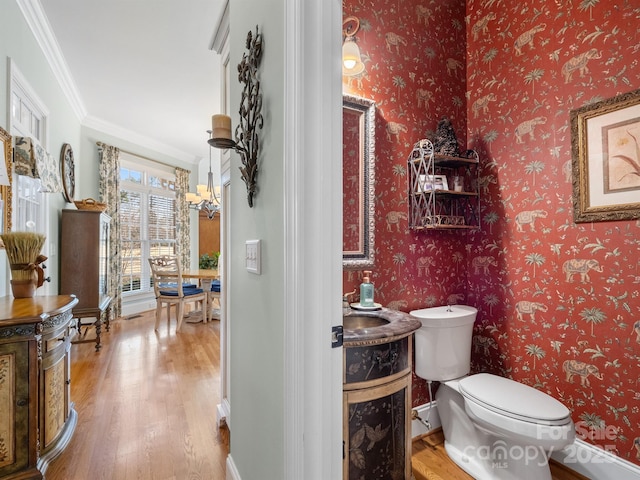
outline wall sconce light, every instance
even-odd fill
[[[209,164],[208,181],[206,186],[200,184],[196,186],[196,193],[187,192],[185,195],[185,199],[189,204],[189,208],[196,210],[204,210],[207,214],[208,219],[213,219],[215,215],[220,209],[220,201],[218,195],[221,191],[220,187],[214,187],[212,168],[211,150],[211,146],[210,144],[209,153]],[[212,137],[212,130],[207,130],[210,141]]]
[[[231,118],[226,115],[213,115],[212,119],[213,135],[209,140],[209,144],[216,148],[227,149],[231,148],[240,154],[242,163],[240,167],[242,178],[246,185],[249,208],[253,206],[253,198],[256,194],[258,169],[259,139],[257,130],[263,128],[262,103],[262,95],[260,91],[260,82],[257,75],[263,48],[263,38],[256,25],[255,37],[249,30],[246,41],[246,47],[249,51],[243,54],[242,62],[238,66],[238,79],[240,83],[244,84],[239,112],[241,121],[235,130],[235,142],[231,137]]]
[[[363,72],[365,67],[361,57],[360,50],[357,44],[355,36],[359,29],[360,25],[359,19],[354,16],[348,16],[343,22],[343,45],[342,49],[343,75],[348,76],[354,76]]]

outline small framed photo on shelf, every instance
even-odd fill
[[[418,188],[417,193],[421,193],[428,192],[434,190],[448,190],[448,183],[447,179],[445,175],[419,175],[418,180]]]

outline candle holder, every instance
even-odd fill
[[[235,130],[235,142],[230,137],[230,123],[229,127],[229,135],[209,139],[209,144],[216,148],[227,149],[232,149],[240,154],[242,163],[240,167],[242,178],[246,185],[249,208],[253,206],[253,199],[256,193],[257,187],[258,159],[260,144],[257,130],[263,128],[262,103],[262,95],[260,91],[260,82],[257,77],[258,69],[262,54],[263,46],[263,38],[256,25],[255,36],[249,30],[246,41],[246,47],[249,51],[243,54],[242,60],[238,66],[238,79],[240,83],[244,84],[239,112],[241,121]],[[217,130],[214,124],[214,132]]]

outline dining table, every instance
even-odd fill
[[[198,279],[201,288],[207,293],[206,297],[206,301],[202,312],[193,312],[185,317],[185,322],[190,323],[199,323],[205,320],[206,321],[204,313],[210,311],[211,305],[208,303],[212,300],[210,295],[212,282],[220,277],[219,276],[218,269],[189,269],[182,271],[182,277],[185,279]]]

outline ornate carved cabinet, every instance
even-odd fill
[[[46,296],[18,299],[7,297],[0,298],[0,413],[0,479],[42,479],[48,465],[68,444],[77,423],[77,416],[70,399],[70,339],[69,330],[72,317],[71,310],[78,300],[72,296]]]
[[[101,348],[100,337],[102,321],[105,317],[107,332],[109,328],[109,309],[111,298],[108,293],[108,268],[109,250],[108,245],[110,222],[110,217],[99,211],[63,209],[62,213],[60,251],[61,255],[60,278],[60,294],[72,294],[78,297],[78,304],[73,310],[73,316],[78,319],[78,330],[81,330],[83,318],[96,318],[95,322],[96,336],[96,351]],[[94,338],[87,340],[74,340],[74,344],[85,341],[94,342]]]

